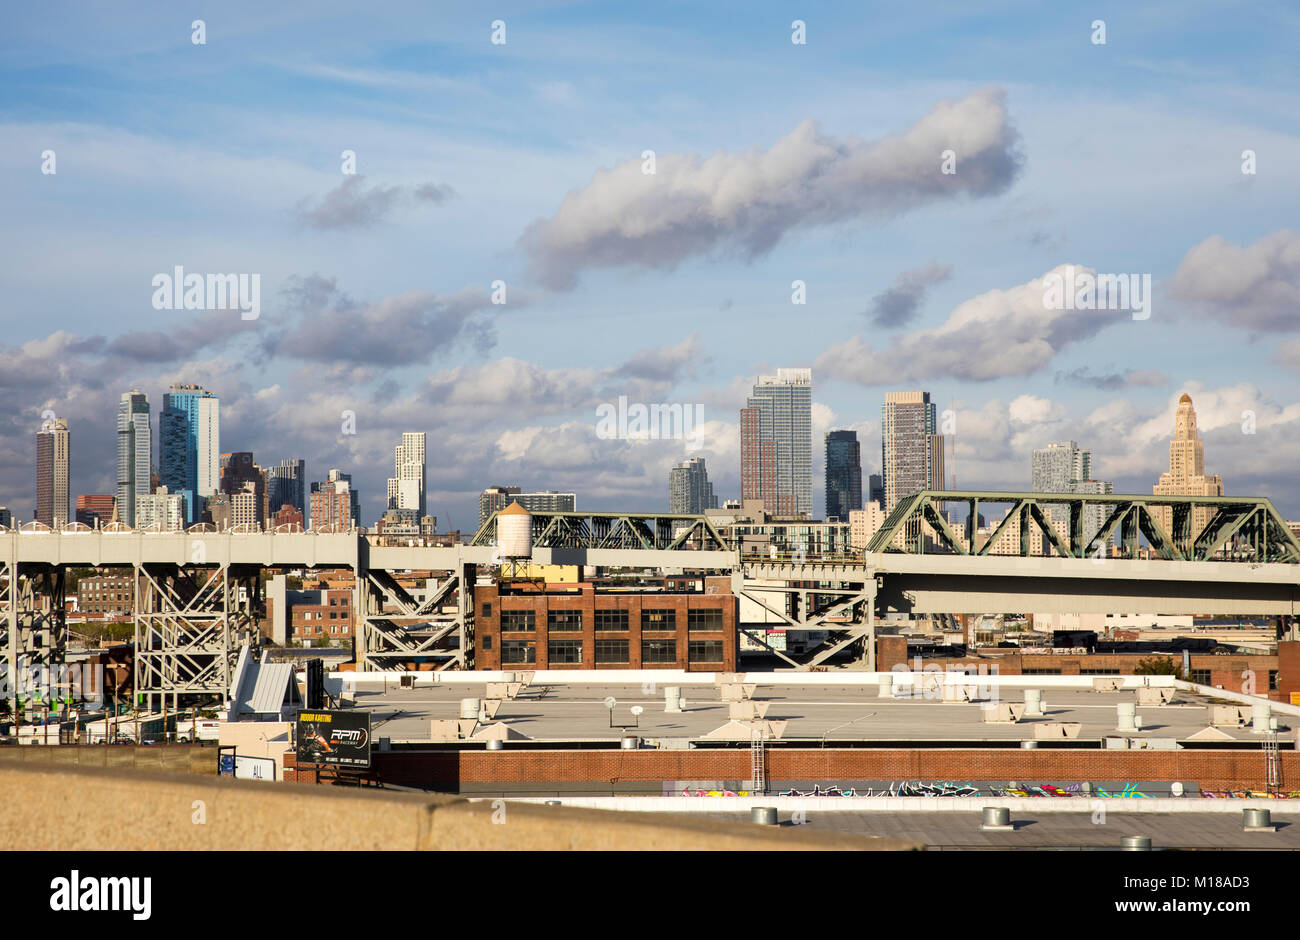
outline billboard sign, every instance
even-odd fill
[[[299,764],[318,764],[345,767],[369,768],[371,751],[370,713],[362,711],[301,711],[298,715],[296,727],[296,754]]]

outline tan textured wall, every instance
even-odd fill
[[[470,803],[459,798],[266,783],[145,770],[129,771],[18,759],[0,754],[0,845],[19,850],[327,850],[350,849],[544,850],[688,850],[783,849],[810,850],[919,849],[919,843],[812,831],[802,827],[767,827],[669,814],[622,813],[506,802]]]
[[[3,755],[10,760],[123,769],[163,770],[212,775],[217,775],[218,752],[216,747],[193,745],[135,745],[62,745],[58,746],[26,745],[4,749]]]

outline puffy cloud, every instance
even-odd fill
[[[360,365],[405,365],[426,361],[431,354],[468,341],[482,355],[495,346],[495,334],[490,322],[478,316],[494,309],[489,295],[484,289],[468,286],[452,294],[439,294],[428,290],[410,291],[372,303],[357,303],[337,290],[334,281],[315,276],[292,285],[286,295],[289,305],[301,314],[283,333],[269,334],[263,344],[264,351],[286,357],[322,363],[347,363],[351,368]]]
[[[1300,232],[1282,230],[1266,236],[1243,248],[1228,242],[1218,235],[1211,236],[1190,250],[1184,258],[1171,282],[1172,295],[1189,303],[1195,312],[1224,323],[1249,329],[1272,331],[1300,330]]]
[[[957,101],[943,101],[904,133],[871,142],[828,136],[809,118],[768,149],[754,148],[740,154],[720,151],[707,158],[687,153],[658,154],[654,174],[643,173],[640,157],[597,172],[587,187],[569,192],[554,215],[531,224],[520,239],[531,258],[533,276],[551,288],[569,289],[587,269],[633,265],[669,270],[686,259],[730,249],[752,258],[767,253],[790,231],[862,217],[880,217],[909,210],[943,198],[988,196],[1004,191],[1017,177],[1022,161],[1017,151],[1018,137],[1009,124],[1001,89],[984,89]],[[941,173],[941,154],[948,149],[956,153],[956,173]]]
[[[375,185],[366,189],[363,175],[348,175],[314,205],[309,199],[301,200],[296,209],[300,224],[321,230],[366,228],[384,220],[392,210],[400,205],[421,201],[440,205],[455,194],[449,186],[427,183],[413,187]]]
[[[1127,310],[1056,310],[1045,303],[1049,275],[1067,276],[1068,265],[1062,265],[1038,278],[1012,288],[992,290],[959,304],[942,326],[905,334],[878,351],[860,335],[827,349],[813,367],[826,375],[867,385],[893,384],[938,377],[957,380],[980,381],[1031,374],[1043,368],[1063,348],[1089,338],[1112,324],[1132,320]],[[1076,274],[1093,273],[1091,268],[1074,266]]]
[[[873,325],[884,328],[892,328],[906,325],[914,318],[928,288],[951,278],[951,266],[933,261],[921,268],[904,271],[895,280],[891,287],[874,298],[871,305],[871,321]]]

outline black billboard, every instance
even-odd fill
[[[299,764],[315,764],[345,767],[369,767],[371,751],[370,714],[364,711],[301,711],[298,715],[296,729],[296,756]]]

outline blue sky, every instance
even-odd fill
[[[1074,4],[821,4],[425,4],[283,3],[22,5],[8,10],[0,50],[0,204],[5,207],[0,397],[0,503],[29,519],[34,498],[34,433],[44,409],[68,417],[73,433],[73,493],[112,492],[114,403],[134,384],[156,405],[171,381],[199,381],[223,398],[222,450],[252,450],[262,464],[303,457],[314,480],[336,465],[359,479],[368,523],[380,510],[394,445],[403,429],[429,432],[429,506],[446,522],[472,528],[478,491],[494,482],[577,491],[581,508],[665,509],[668,466],[692,452],[704,455],[720,496],[738,496],[737,412],[755,375],[782,366],[813,366],[816,437],[833,426],[859,429],[867,473],[879,467],[879,410],[886,390],[924,388],[955,415],[957,485],[1009,490],[1028,486],[1030,449],[1064,438],[1092,447],[1097,473],[1120,490],[1146,492],[1165,466],[1177,395],[1190,390],[1199,410],[1209,472],[1223,474],[1228,493],[1270,495],[1288,517],[1300,517],[1293,467],[1300,454],[1299,149],[1294,51],[1300,12],[1283,3]],[[1052,316],[1015,306],[1046,273],[1066,264],[1153,277],[1152,317]],[[259,272],[263,312],[251,325],[233,313],[153,310],[151,278],[180,264],[191,272]],[[623,394],[633,401],[703,403],[707,425],[699,445],[598,439],[595,409]],[[923,269],[892,325],[874,319],[879,299]],[[957,174],[943,181],[931,141],[958,140]],[[655,150],[659,171],[647,181],[638,170],[643,150]],[[356,151],[358,180],[340,173],[341,151]],[[339,434],[343,410],[356,412],[357,435]],[[507,304],[487,300],[494,280],[507,282]],[[205,20],[206,45],[191,43],[191,20]],[[791,304],[792,281],[806,283],[807,304]],[[805,21],[807,44],[791,44],[793,20]],[[40,173],[44,150],[56,151],[57,173]],[[1255,151],[1256,174],[1242,174],[1242,151]],[[490,42],[495,19],[506,22],[506,43]],[[1092,43],[1096,19],[1105,20],[1106,44]]]

